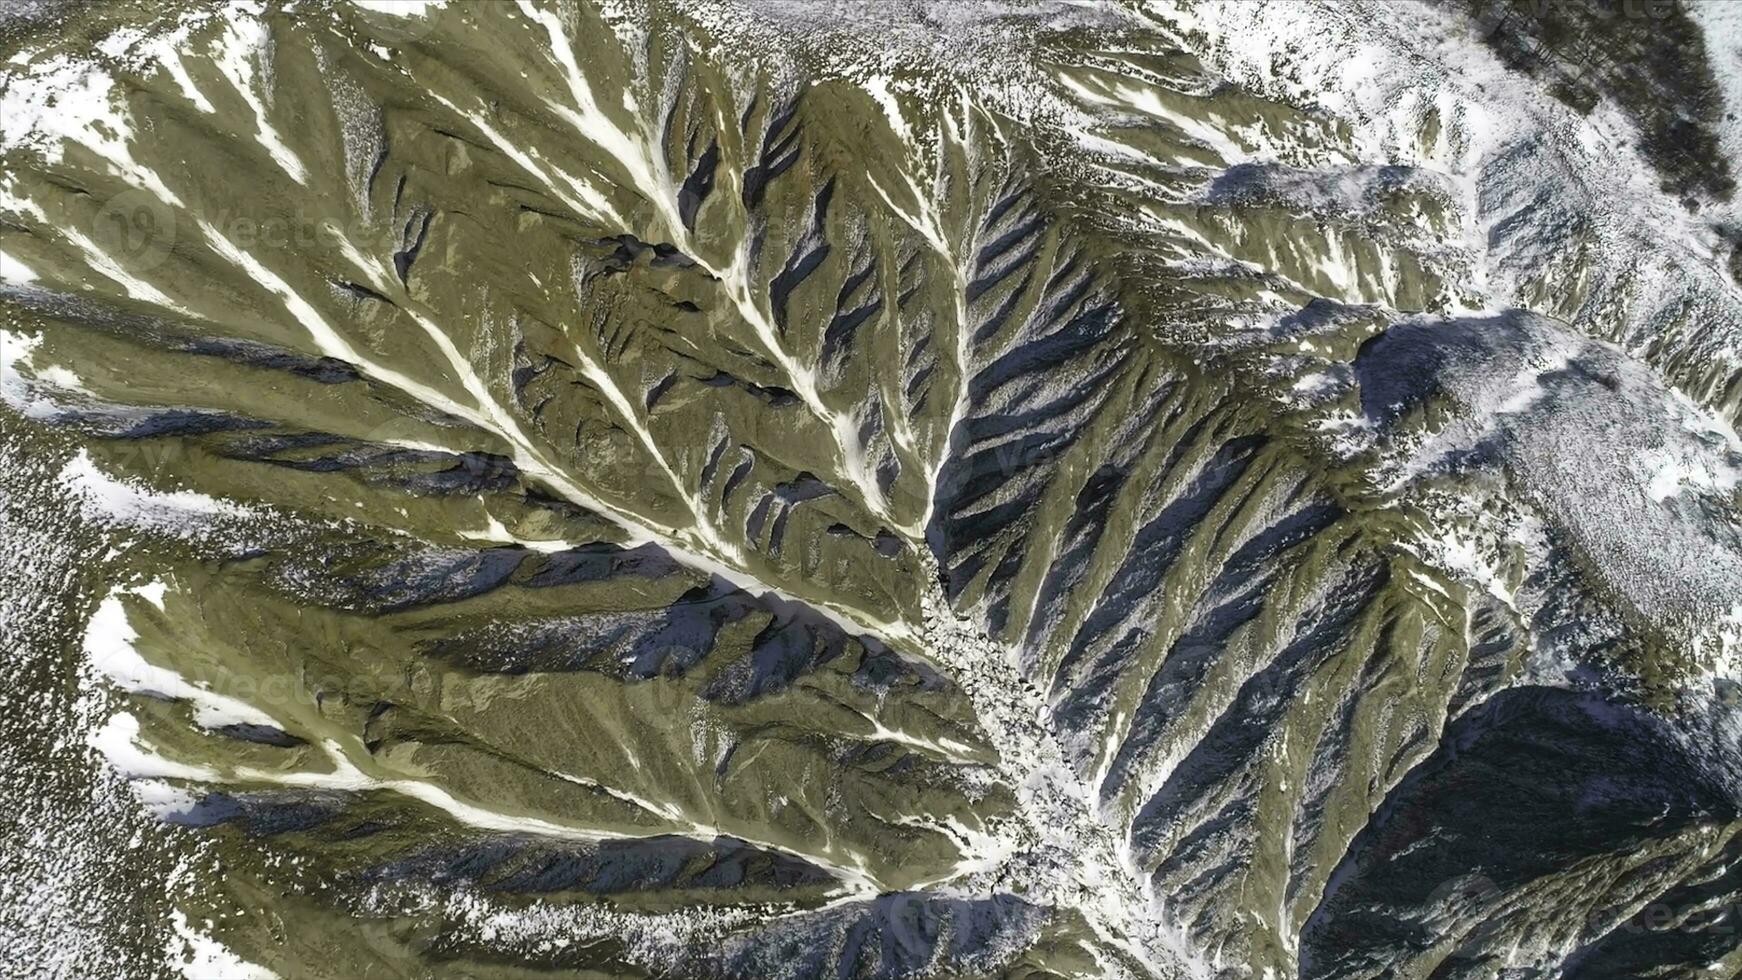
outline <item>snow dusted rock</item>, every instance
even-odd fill
[[[1736,20],[1708,4],[1636,24],[1587,4],[896,2],[535,0],[494,3],[14,4],[0,19],[0,514],[7,690],[0,693],[0,785],[18,822],[1,839],[0,944],[41,976],[1332,977],[1731,976],[1742,964],[1735,926],[1742,770],[1742,288],[1736,284]]]

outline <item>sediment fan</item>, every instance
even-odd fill
[[[0,784],[16,820],[1,835],[0,946],[32,976],[443,977],[1710,977],[1742,971],[1742,687],[1742,289],[1732,273],[1742,25],[1721,3],[1642,14],[1591,4],[1214,3],[374,2],[94,5],[41,1],[0,7],[1,599],[8,690],[0,694]]]

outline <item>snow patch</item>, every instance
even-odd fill
[[[208,729],[217,729],[233,725],[250,725],[279,728],[277,720],[242,701],[213,692],[204,686],[190,681],[176,671],[148,663],[133,644],[138,638],[128,619],[119,591],[103,599],[87,626],[83,647],[90,670],[125,691],[191,703],[196,724]],[[163,592],[163,584],[156,581],[154,591],[159,605]]]
[[[250,517],[253,512],[243,506],[191,491],[159,492],[143,488],[116,478],[98,468],[86,449],[81,451],[61,469],[58,479],[62,486],[83,504],[87,514],[98,518],[150,529],[174,532],[196,530],[200,525],[216,519]]]

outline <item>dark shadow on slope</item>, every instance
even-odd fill
[[[1450,726],[1433,755],[1400,783],[1354,841],[1301,934],[1301,976],[1310,978],[1369,974],[1449,938],[1458,946],[1445,970],[1462,975],[1501,951],[1486,948],[1517,891],[1603,855],[1628,854],[1698,823],[1721,823],[1736,819],[1735,805],[1668,737],[1664,724],[1651,715],[1588,693],[1534,686],[1504,692]]]

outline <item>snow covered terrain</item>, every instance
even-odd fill
[[[564,0],[92,5],[38,0],[0,5],[0,657],[0,793],[17,818],[0,837],[0,943],[29,976],[258,977],[1717,977],[1742,965],[1742,213],[1742,21],[1724,4],[1332,0]]]

